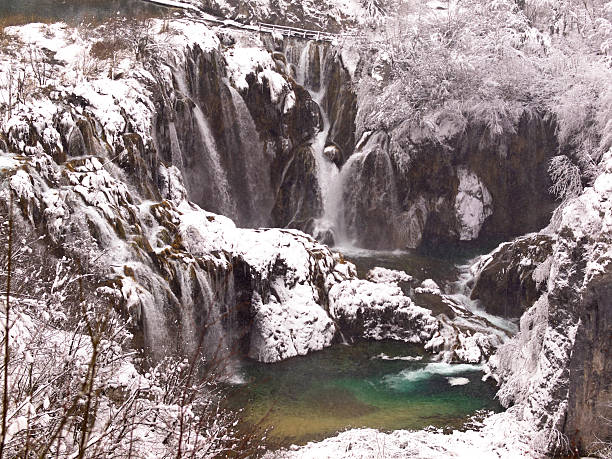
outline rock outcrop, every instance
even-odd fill
[[[374,339],[392,339],[415,343],[427,343],[439,329],[439,322],[431,315],[431,311],[414,305],[411,299],[405,296],[397,285],[386,283],[376,283],[360,280],[352,280],[337,284],[330,291],[330,313],[344,332],[352,336]]]
[[[546,280],[545,276],[552,260],[552,250],[554,239],[551,235],[537,233],[517,238],[510,242],[502,244],[488,255],[481,257],[472,268],[475,274],[475,282],[470,298],[480,300],[487,312],[500,316],[518,318],[528,309],[546,289]]]
[[[464,128],[440,126],[435,138],[424,128],[402,126],[391,132],[365,133],[343,170],[346,232],[357,245],[371,249],[414,247],[426,242],[470,240],[481,238],[506,238],[543,228],[547,223],[555,204],[548,190],[550,185],[547,172],[548,162],[556,150],[555,123],[544,114],[525,112],[520,118],[514,131],[492,137],[485,127],[473,121]],[[369,196],[373,201],[365,205],[362,196]]]
[[[570,449],[582,451],[595,450],[612,439],[612,431],[608,422],[612,414],[610,384],[612,373],[609,345],[612,328],[612,306],[608,298],[611,275],[609,246],[612,209],[610,194],[612,190],[612,152],[607,152],[602,161],[604,171],[582,195],[560,207],[559,216],[546,231],[554,237],[550,263],[543,263],[538,277],[545,282],[545,290],[521,318],[520,331],[514,339],[503,346],[491,360],[491,368],[501,381],[500,399],[505,406],[518,405],[524,419],[535,424],[541,433],[535,440],[544,451],[562,452]]]

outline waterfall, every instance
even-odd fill
[[[237,90],[227,83],[235,112],[237,124],[237,130],[236,135],[239,141],[245,167],[246,197],[249,201],[249,216],[248,220],[249,226],[259,227],[267,225],[273,204],[273,193],[271,187],[270,170],[266,165],[270,162],[265,156],[265,150],[260,138],[254,121],[244,100]]]
[[[329,215],[334,217],[333,226],[335,233],[335,245],[347,248],[354,248],[355,243],[349,235],[346,218],[346,204],[345,191],[350,179],[354,177],[355,173],[359,171],[367,153],[359,152],[350,156],[339,172],[337,179],[334,182],[329,194]]]
[[[300,55],[297,71],[297,80],[310,94],[321,110],[323,127],[315,137],[312,146],[313,153],[315,158],[317,173],[317,180],[319,185],[323,209],[322,216],[315,221],[314,237],[328,243],[332,242],[337,243],[345,238],[342,211],[342,198],[343,192],[342,175],[337,165],[324,155],[326,143],[331,125],[327,114],[322,105],[326,90],[325,83],[321,81],[319,90],[315,91],[311,84],[310,71],[310,54],[311,46],[319,46],[309,42],[303,49]],[[320,74],[323,75],[324,69],[324,53],[319,52],[319,62],[317,63]]]
[[[233,203],[229,193],[229,186],[226,172],[222,166],[218,150],[208,122],[199,106],[196,104],[194,107],[194,116],[199,129],[200,136],[204,143],[208,153],[212,170],[211,176],[217,179],[214,183],[217,190],[217,195],[220,201],[219,207],[224,210],[221,212],[226,215],[234,215],[233,207]]]
[[[174,72],[179,91],[183,96],[192,102],[193,106],[193,114],[198,130],[199,136],[204,145],[207,154],[206,158],[210,169],[209,173],[211,185],[213,186],[215,195],[214,198],[218,206],[218,212],[230,216],[235,216],[235,206],[230,194],[230,188],[226,172],[222,165],[220,155],[210,125],[197,101],[191,95],[187,82],[184,69],[177,65]],[[181,161],[180,166],[182,167],[184,161]]]
[[[499,316],[496,316],[485,311],[478,300],[472,300],[470,297],[475,279],[473,274],[470,269],[476,259],[468,261],[466,265],[458,265],[459,274],[457,280],[450,285],[450,293],[446,295],[453,299],[472,313],[487,320],[492,324],[512,334],[518,333],[518,327],[513,321]]]

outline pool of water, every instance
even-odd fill
[[[501,407],[494,398],[496,390],[494,385],[481,381],[482,372],[478,366],[430,362],[421,348],[404,343],[363,341],[349,346],[339,344],[319,352],[273,364],[264,364],[252,361],[244,362],[241,370],[245,383],[234,388],[229,401],[231,406],[244,409],[244,427],[248,429],[255,425],[270,429],[267,437],[268,447],[277,447],[323,439],[348,428],[370,427],[388,431],[399,429],[420,429],[428,426],[445,427],[459,427],[478,410],[500,411]]]
[[[94,19],[101,20],[114,16],[119,12],[122,16],[133,17],[141,17],[156,16],[168,10],[140,0],[0,0],[0,18],[12,19],[17,23],[44,21],[64,21],[72,24]]]
[[[457,281],[461,271],[459,267],[479,255],[487,253],[494,249],[500,241],[494,241],[482,241],[459,244],[442,244],[417,250],[374,251],[350,247],[334,247],[333,250],[342,253],[346,259],[352,262],[356,265],[359,277],[364,278],[369,270],[377,266],[392,269],[405,271],[419,281],[429,278],[434,279],[442,288]]]

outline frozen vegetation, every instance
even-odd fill
[[[269,457],[537,457],[549,454],[610,454],[611,426],[609,337],[612,321],[610,255],[612,172],[612,3],[480,2],[283,2],[183,1],[190,13],[163,19],[114,19],[96,26],[37,23],[0,28],[0,265],[2,372],[1,457],[240,457],[263,454]],[[224,385],[242,383],[241,356],[269,364],[356,339],[404,341],[427,351],[433,361],[401,378],[418,380],[441,374],[452,387],[470,384],[459,372],[476,369],[499,386],[498,398],[507,411],[476,416],[462,430],[381,431],[354,428],[324,440],[273,452],[261,450],[262,432],[239,430],[239,415],[224,405]],[[427,243],[472,241],[499,236],[510,241],[459,269],[459,279],[451,286],[416,272],[374,267],[360,280],[355,265],[327,245],[352,244],[373,249],[415,248]],[[330,44],[207,26],[192,19],[201,9],[244,22],[260,20],[337,32],[347,25],[352,29]],[[382,360],[422,359],[381,355]]]

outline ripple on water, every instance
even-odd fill
[[[497,411],[502,409],[494,399],[495,386],[481,381],[480,366],[447,364],[428,361],[422,349],[416,346],[393,342],[359,342],[352,346],[337,345],[325,350],[274,364],[265,364],[249,361],[243,363],[243,376],[248,382],[238,388],[230,399],[230,405],[245,408],[245,428],[258,423],[265,428],[272,428],[267,437],[268,447],[287,446],[324,438],[348,428],[369,427],[385,430],[406,429],[420,429],[431,425],[439,427],[460,427],[469,416],[482,409]]]

